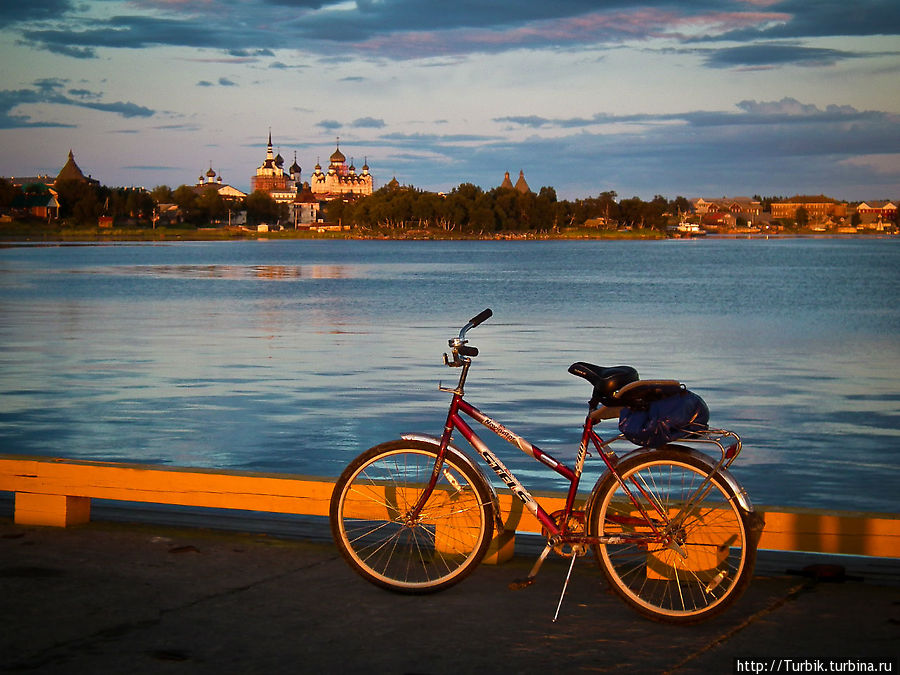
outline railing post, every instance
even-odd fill
[[[90,498],[59,495],[16,492],[15,497],[15,510],[14,523],[21,525],[40,525],[62,527],[90,522]]]

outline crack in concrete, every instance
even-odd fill
[[[689,655],[669,669],[664,671],[663,675],[668,675],[678,671],[705,653],[725,643],[739,633],[756,622],[774,612],[786,604],[795,600],[801,593],[814,589],[817,584],[813,581],[805,581],[790,588],[784,596],[776,599],[767,606],[751,615],[739,624]]]

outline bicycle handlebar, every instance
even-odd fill
[[[464,357],[473,357],[478,355],[477,348],[470,346],[465,346],[467,341],[465,338],[467,331],[479,325],[492,316],[492,310],[487,308],[471,319],[460,331],[459,336],[448,341],[449,346],[453,349],[453,360],[451,361],[445,353],[444,358],[444,363],[449,366],[456,367],[463,365],[466,361],[458,359],[460,355]]]
[[[464,341],[466,332],[471,329],[479,325],[492,316],[492,309],[487,308],[471,319],[469,321],[461,330],[459,334],[458,341],[460,343]]]
[[[480,313],[469,321],[469,327],[473,328],[477,326],[492,316],[492,310],[489,308],[487,308]]]

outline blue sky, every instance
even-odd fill
[[[379,187],[393,178],[428,190],[448,190],[465,181],[490,189],[522,169],[533,190],[552,185],[563,198],[587,197],[612,189],[621,197],[825,194],[847,200],[900,198],[900,4],[895,0],[570,0],[507,0],[440,2],[432,0],[38,0],[1,1],[0,14],[0,175],[55,174],[72,148],[81,169],[108,185],[190,185],[212,165],[228,183],[245,190],[264,155],[268,132],[289,166],[296,155],[307,179],[318,160],[325,166],[336,142],[359,169],[366,159]]]

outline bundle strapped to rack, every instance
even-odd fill
[[[638,407],[622,407],[619,419],[619,430],[628,440],[637,445],[649,447],[658,447],[708,429],[709,409],[701,397],[679,385],[676,392]]]

